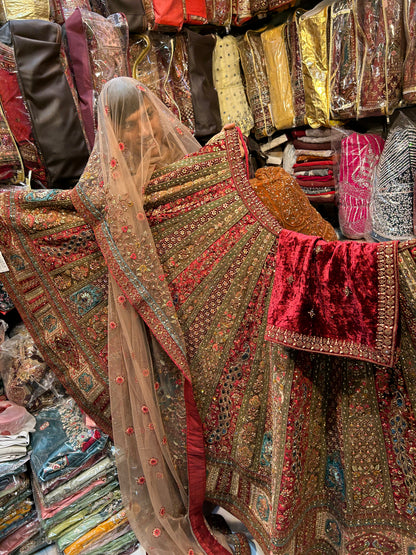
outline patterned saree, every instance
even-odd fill
[[[122,368],[109,376],[110,390],[119,388],[124,402],[135,408],[123,424],[129,455],[138,445],[144,447],[143,469],[120,476],[133,481],[136,494],[130,507],[132,517],[145,513],[140,534],[157,553],[228,553],[206,531],[197,497],[221,505],[243,521],[265,552],[274,554],[325,553],[365,554],[382,546],[383,552],[407,555],[416,549],[415,469],[416,427],[414,411],[416,396],[412,370],[416,364],[414,326],[416,270],[414,244],[399,245],[395,291],[400,292],[402,327],[400,358],[394,366],[379,366],[365,360],[289,350],[266,342],[269,308],[275,281],[289,276],[275,273],[281,226],[250,186],[236,130],[230,130],[195,153],[154,172],[145,189],[144,206],[162,271],[151,268],[147,251],[141,252],[149,236],[130,234],[136,222],[130,216],[131,200],[121,192],[117,206],[111,196],[106,206],[103,188],[87,175],[73,192],[43,192],[0,195],[1,249],[10,268],[4,280],[44,354],[48,354],[85,409],[98,419],[100,403],[108,402],[104,349],[98,358],[94,340],[105,346],[106,329],[100,312],[105,306],[105,266],[98,244],[111,273],[110,314],[116,314],[113,303],[135,323],[140,313],[153,366],[139,365],[137,374],[126,374]],[[149,480],[161,488],[167,474],[180,475],[189,498],[181,499],[190,512],[180,513],[180,519],[189,519],[201,548],[189,541],[187,549],[169,551],[167,528],[174,525],[174,508],[181,507],[174,490],[151,510],[145,500]],[[123,345],[131,340],[130,355],[141,359],[142,353],[135,348],[135,337],[125,332],[127,320],[116,320],[110,315],[108,332]],[[386,276],[378,265],[378,282],[363,282],[363,288],[386,291]],[[145,449],[147,440],[162,433],[160,456]],[[88,272],[94,269],[103,279],[88,287]],[[126,219],[115,227],[111,217],[119,209]],[[143,385],[139,397],[128,397],[135,391],[135,380]],[[99,422],[109,426],[109,408]],[[164,449],[169,449],[174,465],[169,467]],[[142,225],[144,213],[138,210],[134,219]],[[162,422],[154,420],[154,407],[158,407]],[[126,244],[126,250],[114,250],[114,244]],[[112,416],[117,420],[119,407],[112,406]],[[188,481],[182,475],[187,463]],[[337,264],[327,266],[335,273]],[[389,306],[398,309],[393,299]]]

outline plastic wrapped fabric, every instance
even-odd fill
[[[374,174],[384,146],[384,139],[378,135],[369,133],[361,134],[354,132],[342,139],[341,144],[338,190],[338,212],[340,227],[344,236],[351,239],[361,239],[366,237],[371,226],[369,213]]]
[[[261,18],[267,15],[268,11],[268,0],[250,0],[250,10],[252,17],[259,16],[257,17]]]
[[[255,135],[258,139],[272,135],[275,130],[272,121],[272,117],[270,107],[270,92],[262,42],[260,32],[249,30],[238,40],[237,45],[239,50],[241,63],[244,75],[246,91],[254,122],[254,131]]]
[[[305,93],[306,116],[307,124],[314,128],[329,125],[329,117],[328,78],[328,39],[327,35],[328,25],[329,2],[326,0],[311,10],[306,12],[299,17],[299,34],[302,63],[303,80]]]
[[[0,373],[2,377],[7,397],[10,401],[34,411],[39,410],[52,404],[63,395],[63,388],[53,374],[48,368],[26,327],[22,324],[15,327],[11,336],[4,341],[0,348]]]
[[[89,0],[50,0],[51,20],[57,23],[62,25],[75,10],[77,8],[82,8],[88,10],[92,9],[91,8]]]
[[[126,16],[128,23],[129,33],[142,33],[148,28],[148,24],[142,0],[108,0],[107,3],[110,13],[122,13]]]
[[[2,401],[0,399],[0,441],[3,436],[12,435],[16,435],[23,431],[33,431],[36,423],[36,419],[23,407],[9,401],[10,400]]]
[[[41,511],[42,518],[48,518],[56,514],[61,510],[81,498],[88,493],[114,480],[116,472],[113,460],[108,457],[105,457],[90,468],[59,486],[46,495],[42,495],[38,483],[38,479],[35,477],[32,482],[34,492],[38,507]]]
[[[83,555],[101,555],[104,551],[106,555],[118,555],[125,554],[130,552],[130,548],[139,545],[136,537],[132,531],[130,531],[119,535],[113,539],[110,539],[113,534],[109,533],[106,534],[102,542],[96,542],[83,549]]]
[[[82,412],[77,406],[72,398],[63,398],[55,406],[43,410],[37,414],[36,430],[32,436],[32,445],[31,466],[39,481],[47,481],[81,464],[92,456],[104,449],[108,437],[97,429],[90,429],[84,424]]]
[[[48,185],[57,188],[67,188],[73,185],[83,171],[89,154],[82,127],[72,93],[61,62],[61,27],[57,24],[39,20],[35,26],[29,21],[10,21],[10,27],[21,89],[30,113],[33,130],[43,155],[48,175]],[[47,73],[41,69],[45,66],[49,67]]]
[[[267,30],[261,33],[261,37],[265,56],[267,72],[270,84],[271,110],[273,123],[276,129],[285,129],[293,127],[295,122],[295,115],[293,105],[293,96],[285,38],[286,23],[279,26]]]
[[[144,57],[138,65],[134,61],[141,55],[142,41],[140,37],[134,42],[130,44],[130,66],[135,68],[133,77],[145,85],[194,133],[195,129],[195,124],[190,83],[187,46],[185,35],[177,34],[173,37],[163,33],[154,32],[149,35],[150,47]]]
[[[49,0],[1,0],[0,5],[0,22],[3,23],[10,20],[21,19],[37,20],[38,19],[49,20],[50,13]]]
[[[18,474],[27,470],[26,462],[30,459],[30,455],[28,454],[23,457],[19,459],[13,461],[0,463],[0,479],[4,477],[9,475]]]
[[[4,287],[0,280],[0,311],[4,314],[8,312],[14,308],[14,306],[13,302],[7,292],[4,288]]]
[[[44,520],[43,525],[45,531],[48,538],[52,538],[58,535],[59,531],[63,531],[70,526],[67,523],[76,518],[81,518],[84,513],[89,507],[93,507],[100,503],[102,498],[104,498],[115,490],[119,489],[118,482],[114,480],[93,490],[75,502],[64,508],[51,517]]]
[[[394,240],[404,240],[412,238],[414,234],[414,188],[416,177],[416,126],[402,111],[392,126],[387,136],[384,148],[376,168],[370,205],[371,223],[372,229],[369,235],[376,241]]]
[[[24,180],[24,172],[23,163],[15,141],[10,129],[1,104],[0,102],[0,181],[6,181],[19,182]]]
[[[244,24],[252,18],[251,9],[251,4],[250,0],[232,0],[232,11],[233,13],[232,20],[235,25],[240,26]]]
[[[104,521],[91,530],[87,532],[64,550],[64,555],[81,555],[86,547],[90,544],[96,541],[101,537],[127,522],[127,518],[125,510],[121,510]]]
[[[63,535],[59,535],[55,541],[61,551],[72,544],[83,535],[89,532],[94,528],[99,525],[112,516],[118,511],[122,509],[121,494],[119,490],[105,497],[102,503],[96,507],[91,507],[88,511],[87,509],[78,521],[76,515],[69,521],[70,527]]]
[[[206,4],[207,14],[208,23],[213,25],[220,26],[228,27],[231,25],[232,17],[232,0],[206,0]]]
[[[403,72],[403,89],[402,94],[405,101],[409,103],[416,103],[416,5],[414,1],[410,0],[403,0],[403,18],[406,41],[405,54]]]
[[[233,35],[228,35],[223,38],[217,35],[216,44],[213,53],[213,82],[218,95],[220,109],[221,121],[223,126],[229,123],[235,123],[241,130],[244,135],[248,136],[254,124],[252,113],[248,104],[240,72],[240,57],[237,45],[237,40]]]
[[[366,117],[371,115],[390,114],[398,107],[401,96],[401,90],[404,50],[404,35],[402,31],[403,19],[403,0],[390,0],[386,2],[382,0],[354,0],[354,6],[358,35],[357,50],[362,63],[358,88],[358,117]]]
[[[330,110],[332,118],[339,119],[355,118],[357,114],[358,84],[360,61],[357,57],[357,33],[355,16],[353,8],[353,0],[338,0],[331,6],[330,25],[329,62],[329,90]]]
[[[45,164],[42,159],[40,151],[33,134],[32,124],[28,108],[22,95],[19,84],[15,57],[13,49],[10,45],[0,42],[0,101],[11,132],[15,140],[22,159],[27,174],[31,173],[32,182],[45,185],[47,181],[45,170]],[[5,24],[0,31],[9,35],[9,24]]]
[[[182,2],[175,0],[170,0],[166,1],[160,0],[158,2],[154,2],[154,0],[143,0],[143,5],[150,30],[156,30],[161,25],[172,27],[172,28],[177,30],[181,29],[184,21],[183,8]]]
[[[285,38],[287,49],[289,64],[289,70],[293,95],[293,107],[295,114],[294,126],[302,126],[306,124],[306,118],[305,95],[303,81],[302,64],[299,37],[299,18],[305,10],[296,10],[288,20],[285,31]]]
[[[285,10],[292,6],[296,5],[296,0],[268,0],[268,7],[269,11],[278,11]]]
[[[19,522],[26,518],[33,507],[33,500],[26,499],[14,506],[12,510],[10,510],[6,516],[0,517],[0,533],[3,537],[19,526]]]
[[[5,538],[0,541],[0,555],[9,555],[10,553],[14,553],[15,550],[22,546],[32,537],[37,534],[40,529],[40,523],[38,518],[35,517],[22,526],[18,528],[11,534]]]
[[[96,124],[94,114],[96,101],[105,83],[116,76],[130,76],[130,70],[127,56],[128,40],[128,25],[126,17],[121,13],[112,14],[105,18],[99,14],[83,9],[77,8],[67,20],[65,26],[69,56],[80,101],[80,108],[90,148],[94,145]]]
[[[195,122],[195,135],[198,137],[205,137],[219,132],[221,128],[221,119],[218,96],[213,83],[213,76],[212,57],[215,46],[215,36],[211,34],[209,35],[202,35],[186,29],[186,37],[188,54],[189,74]]]

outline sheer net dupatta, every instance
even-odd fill
[[[98,131],[93,152],[83,177],[74,192],[73,202],[91,224],[110,271],[109,312],[109,377],[114,439],[121,487],[130,522],[142,546],[149,552],[161,554],[184,553],[229,553],[210,536],[202,518],[205,472],[201,424],[195,409],[182,333],[142,205],[143,190],[155,169],[162,168],[199,149],[199,145],[189,132],[148,89],[129,78],[121,77],[108,82],[104,87],[97,105]],[[189,460],[196,461],[196,473],[189,473]],[[199,490],[189,483],[199,479]]]

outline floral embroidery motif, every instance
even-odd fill
[[[144,485],[146,481],[146,480],[144,476],[141,476],[137,478],[136,481],[138,485]]]
[[[109,325],[111,329],[116,329],[117,327],[117,326],[116,322],[112,321],[110,321]]]
[[[149,408],[147,406],[143,405],[141,409],[143,413],[144,414],[148,414],[149,412]]]
[[[115,382],[119,385],[123,384],[125,380],[125,378],[124,377],[120,375],[115,378]]]
[[[161,534],[161,530],[159,528],[155,528],[153,531],[153,536],[155,537],[159,537]]]
[[[126,434],[129,435],[133,435],[134,433],[134,428],[130,426],[131,427],[128,427],[125,431]]]
[[[149,460],[149,464],[152,466],[156,466],[158,463],[158,459],[153,457],[150,459]]]

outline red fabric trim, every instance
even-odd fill
[[[189,516],[193,532],[196,538],[207,555],[229,555],[229,553],[225,548],[221,546],[207,528],[202,512],[202,508],[205,497],[206,471],[205,460],[204,441],[202,429],[202,423],[195,402],[191,385],[189,381],[185,379],[184,390],[184,394],[186,407],[187,423],[187,456],[189,491]]]

